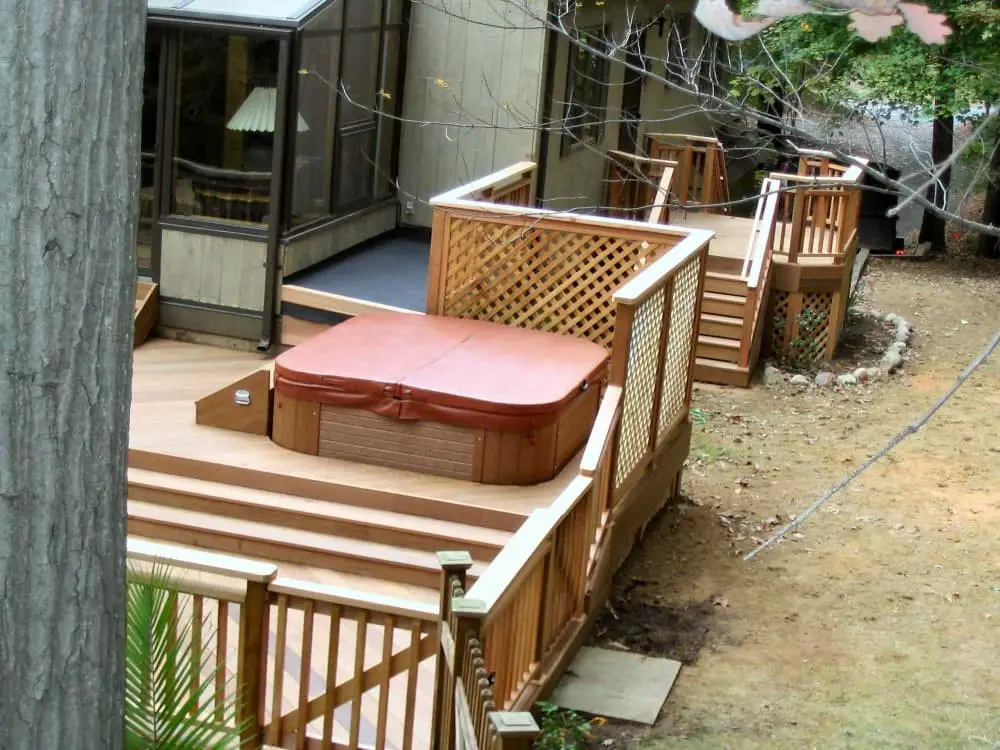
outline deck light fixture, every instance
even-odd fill
[[[235,391],[234,397],[234,401],[237,406],[246,406],[251,404],[251,395],[249,390],[241,389]]]

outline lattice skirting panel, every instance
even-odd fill
[[[771,356],[801,367],[806,367],[828,361],[832,358],[837,343],[839,312],[841,304],[840,293],[818,292],[791,292],[776,290],[771,294],[767,315],[768,334],[766,340]]]

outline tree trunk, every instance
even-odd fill
[[[1000,141],[994,147],[990,161],[988,176],[988,182],[982,222],[1000,228]],[[978,254],[983,257],[996,259],[1000,258],[1000,238],[984,234],[980,236]]]
[[[937,166],[952,156],[954,135],[954,117],[949,110],[948,114],[937,113],[933,122],[931,151],[933,164]],[[918,242],[931,242],[931,252],[944,252],[946,248],[946,223],[944,219],[925,209],[923,215]],[[927,189],[926,197],[929,202],[941,208],[946,208],[947,192],[950,186],[951,172],[950,168],[941,175],[940,180]]]
[[[123,744],[125,533],[125,482],[136,265],[135,247],[145,3],[104,0],[0,0],[0,272],[0,748],[115,749]]]

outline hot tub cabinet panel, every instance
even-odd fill
[[[596,416],[608,356],[602,347],[578,339],[477,321],[386,313],[353,318],[278,358],[275,370],[274,441],[290,450],[490,484],[526,485],[551,480],[583,445]]]

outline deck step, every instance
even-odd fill
[[[238,487],[325,501],[367,509],[403,512],[407,515],[450,521],[509,532],[516,531],[527,517],[527,513],[505,508],[499,508],[457,499],[447,500],[426,495],[391,493],[338,482],[332,472],[324,478],[313,475],[284,473],[254,466],[233,465],[207,455],[203,458],[169,455],[154,451],[129,448],[129,467],[158,473],[232,485]],[[478,487],[470,482],[470,491],[474,492]]]
[[[749,368],[742,367],[734,363],[697,357],[695,364],[695,379],[700,382],[731,386],[746,387],[750,385],[751,375]]]
[[[435,605],[439,602],[440,594],[438,585],[431,589],[378,578],[283,562],[276,564],[278,577],[303,582],[309,584],[320,584],[338,589],[402,599],[423,604]],[[185,583],[194,582],[206,582],[221,586],[238,587],[240,582],[191,569],[183,571],[182,579]],[[202,552],[202,548],[170,541],[169,545],[171,549],[181,548]],[[129,538],[147,541],[156,544],[166,544],[165,541],[130,533]]]
[[[456,549],[468,550],[475,559],[491,561],[512,535],[507,532],[393,511],[367,508],[279,493],[130,468],[128,472],[128,497],[132,500],[158,504],[162,506],[269,524],[276,526],[429,552]]]
[[[162,506],[156,504],[130,500],[128,504],[128,530],[130,534],[232,554],[267,560],[277,563],[289,563],[430,588],[437,586],[440,578],[440,570],[435,553],[403,549],[388,545],[308,531],[274,526],[269,524]],[[486,564],[478,561],[469,573],[473,578],[482,574]]]
[[[710,272],[728,274],[741,274],[744,262],[743,258],[728,257],[723,255],[713,254],[710,245],[708,260],[705,271]]]
[[[709,314],[705,313],[700,316],[699,329],[699,335],[715,336],[740,340],[743,333],[743,322],[742,318]]]
[[[734,363],[739,362],[740,348],[740,341],[731,339],[711,336],[698,335],[696,357],[705,359],[718,360]]]
[[[745,296],[730,295],[713,292],[705,292],[703,296],[702,309],[702,313],[731,317],[742,318],[744,313],[746,302]]]
[[[738,273],[728,273],[713,271],[707,271],[704,285],[705,291],[741,296],[745,297],[748,290],[747,282],[741,278]]]

